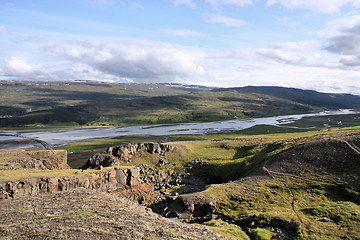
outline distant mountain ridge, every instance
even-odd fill
[[[349,94],[324,93],[313,90],[305,90],[294,88],[290,88],[274,86],[245,86],[247,87],[233,88],[223,88],[211,90],[215,92],[222,91],[228,91],[234,90],[240,93],[256,93],[269,95],[287,99],[296,102],[303,104],[306,104],[314,106],[336,108],[360,108],[360,96]]]
[[[264,87],[251,86],[236,88],[201,88],[196,86],[153,84],[105,84],[73,83],[69,82],[63,83],[34,84],[25,86],[20,83],[7,85],[5,89],[0,89],[0,93],[4,94],[6,101],[0,103],[0,111],[16,114],[2,114],[0,118],[0,128],[11,128],[15,127],[36,128],[48,127],[52,128],[90,126],[114,126],[196,122],[203,122],[253,118],[319,112],[326,110],[347,109],[360,109],[360,96],[345,94],[322,93],[311,90],[268,86]]]

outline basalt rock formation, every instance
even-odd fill
[[[170,152],[174,150],[174,147],[171,145],[155,143],[139,143],[135,144],[129,144],[120,146],[112,147],[107,148],[103,153],[96,154],[91,157],[85,164],[82,168],[84,169],[93,168],[97,168],[100,166],[106,167],[111,166],[121,166],[126,164],[124,163],[130,162],[133,157],[137,156],[141,153],[146,152],[152,154],[157,154],[162,155],[166,153],[166,152]]]
[[[77,172],[76,176],[52,177],[33,178],[13,181],[4,182],[0,183],[0,199],[5,199],[22,197],[27,196],[32,196],[44,193],[52,193],[65,191],[80,188],[91,189],[103,192],[109,192],[123,195],[136,202],[147,204],[154,202],[159,195],[153,191],[153,187],[141,180],[138,168],[120,169],[115,169],[90,173],[82,172]]]
[[[44,150],[34,151],[12,150],[8,150],[4,151],[0,151],[0,158],[2,163],[6,164],[5,166],[8,170],[21,169],[40,169],[45,170],[66,169],[70,169],[67,163],[67,151],[63,150]]]
[[[190,194],[185,194],[173,196],[168,196],[163,200],[151,205],[153,211],[166,217],[173,218],[178,218],[184,221],[188,222],[192,222],[209,220],[213,217],[215,213],[217,208],[217,204],[215,200],[210,198],[203,198],[199,197],[195,192]]]
[[[147,166],[143,164],[142,164],[138,166],[138,167],[140,171],[140,176],[143,181],[150,184],[154,187],[154,190],[159,190],[168,188],[180,185],[184,182],[184,180],[189,178],[188,174],[177,174],[170,170],[168,171],[157,171],[153,168]]]

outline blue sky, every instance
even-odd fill
[[[0,79],[29,80],[71,80],[82,79],[103,81],[152,83],[159,82],[174,82],[222,87],[228,87],[252,85],[272,85],[316,90],[326,92],[339,92],[360,94],[360,0],[212,0],[50,0],[0,0]]]

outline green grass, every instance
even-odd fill
[[[210,162],[220,171],[226,171],[225,162],[230,170],[234,165],[245,164],[241,156],[235,157],[239,152],[238,148],[242,146],[246,147],[256,145],[262,145],[262,142],[274,142],[285,139],[290,139],[316,135],[324,135],[333,134],[326,131],[309,131],[305,132],[290,128],[288,132],[276,133],[268,133],[267,129],[278,129],[277,127],[261,125],[257,126],[252,129],[235,132],[200,135],[174,135],[166,139],[173,142],[180,147],[180,152],[184,157],[181,159],[177,159],[177,154],[172,161],[181,161],[178,163],[183,164],[197,158]],[[68,164],[73,168],[81,168],[92,155],[103,151],[108,147],[121,145],[129,143],[146,142],[159,142],[166,138],[162,136],[128,136],[112,139],[98,139],[81,142],[73,142],[55,149],[68,151]],[[342,130],[356,130],[358,127],[352,127],[340,129],[332,129],[342,132]],[[153,166],[158,159],[148,156],[153,159],[146,161]],[[216,167],[216,159],[223,163]],[[255,137],[248,137],[247,134],[253,135],[254,133]],[[243,157],[250,155],[246,153]],[[229,145],[228,147],[220,147],[222,146]],[[280,130],[286,129],[281,127]],[[211,140],[211,144],[207,143]],[[258,127],[258,130],[253,130]]]
[[[200,195],[215,197],[218,203],[218,214],[227,216],[237,220],[240,224],[245,226],[252,222],[258,225],[277,225],[290,231],[295,233],[296,239],[321,239],[326,236],[338,239],[347,235],[355,238],[359,236],[358,224],[360,216],[360,206],[349,201],[338,202],[334,202],[327,198],[328,189],[320,185],[316,188],[306,183],[291,182],[291,180],[285,179],[286,185],[280,180],[262,180],[252,184],[248,183],[245,185],[235,183],[223,185],[212,185]],[[329,223],[320,221],[324,216],[333,219]],[[294,203],[291,202],[295,195]],[[290,193],[293,191],[294,196]]]
[[[236,239],[241,240],[250,240],[249,236],[245,234],[245,232],[238,226],[234,224],[229,224],[221,220],[212,220],[203,223],[201,224],[211,229],[216,231],[225,236]]]
[[[317,131],[256,135],[249,136],[238,133],[229,133],[213,134],[202,136],[170,136],[177,142],[172,142],[177,148],[176,152],[166,154],[166,161],[177,165],[167,165],[160,168],[156,166],[159,156],[144,153],[138,158],[134,159],[133,164],[139,164],[143,163],[164,170],[166,166],[169,171],[187,171],[185,166],[197,157],[205,164],[201,168],[194,167],[190,170],[196,175],[215,180],[219,184],[213,184],[198,194],[199,198],[216,200],[218,208],[216,214],[221,215],[234,219],[241,226],[248,226],[252,221],[257,226],[265,227],[271,225],[276,225],[293,233],[296,239],[340,239],[349,236],[354,239],[360,238],[359,224],[360,216],[359,195],[360,191],[358,183],[359,167],[355,164],[344,173],[342,168],[327,169],[334,161],[324,161],[324,168],[314,168],[310,171],[301,172],[298,176],[278,176],[273,178],[264,176],[260,178],[256,175],[236,181],[240,177],[245,176],[253,170],[258,168],[282,151],[323,139],[348,137],[360,135],[359,127],[349,127],[348,130],[338,129],[331,131]],[[76,153],[88,153],[94,149],[103,149],[109,146],[151,140],[160,140],[160,138],[144,137],[125,137],[127,138],[96,140],[79,143],[72,143],[61,148]],[[43,176],[57,176],[74,175],[75,170],[65,170],[63,171],[18,171],[0,171],[0,181],[20,179],[30,176],[38,177]],[[216,221],[208,223],[209,226],[239,239],[247,239],[239,227],[225,224]],[[262,229],[252,230],[253,238],[268,239],[271,234],[266,230]],[[187,192],[183,185],[170,190],[174,193],[179,192]],[[332,220],[328,222],[321,221],[325,217]],[[235,182],[226,182],[230,180]]]
[[[277,235],[275,234],[270,231],[266,229],[257,228],[255,229],[251,229],[250,231],[250,235],[251,235],[253,239],[258,240],[269,240],[273,237]]]
[[[293,123],[284,125],[285,126],[291,126],[303,128],[315,127],[317,129],[339,128],[355,127],[360,125],[360,114],[351,114],[347,115],[339,115],[327,116],[309,117],[305,117]],[[327,125],[329,126],[325,126],[325,124]]]
[[[132,114],[121,114],[123,106],[127,106],[136,99],[183,94],[196,91],[202,91],[208,89],[204,87],[199,87],[185,88],[180,85],[154,84],[114,84],[91,82],[81,83],[77,82],[45,82],[23,81],[14,82],[10,81],[1,81],[0,96],[0,117],[4,117],[0,123],[2,127],[6,126],[15,127],[18,129],[28,129],[65,128],[81,126],[121,125],[128,124],[137,116],[129,111],[127,112]],[[115,104],[114,108],[108,107]],[[143,100],[135,100],[140,102]],[[120,119],[124,119],[123,123]]]
[[[246,226],[253,221],[259,226],[275,225],[281,227],[294,234],[297,239],[322,239],[321,235],[330,239],[332,235],[337,239],[346,236],[359,237],[358,223],[359,213],[359,189],[355,183],[358,170],[354,169],[344,173],[355,178],[342,175],[341,171],[329,172],[314,169],[314,172],[305,172],[298,178],[283,176],[279,176],[275,178],[245,178],[244,182],[221,183],[244,176],[254,169],[260,167],[273,156],[296,145],[300,145],[321,139],[340,138],[360,134],[359,130],[352,128],[352,130],[318,131],[247,136],[231,133],[214,134],[205,136],[172,136],[173,140],[182,140],[173,143],[177,148],[177,152],[167,158],[168,162],[176,163],[175,171],[198,157],[205,165],[198,167],[194,167],[189,171],[196,175],[218,182],[218,184],[213,184],[196,196],[202,199],[212,198],[217,202],[217,214],[226,216],[235,220],[242,226]],[[136,160],[136,164],[145,163],[154,165],[159,158],[146,154]],[[265,229],[253,230],[253,238],[268,239],[273,235]],[[221,231],[227,231],[229,235],[234,230],[222,229],[226,226],[212,221],[212,228]],[[180,186],[169,190],[169,193],[187,193],[186,186]],[[330,222],[322,222],[321,219],[325,216],[333,220]],[[236,238],[236,234],[231,236]]]
[[[270,134],[287,133],[304,132],[317,130],[319,129],[308,129],[292,128],[284,126],[278,127],[280,126],[264,125],[258,125],[239,131],[235,132],[238,134],[249,135],[255,135]]]
[[[233,119],[245,119],[270,116],[317,112],[327,109],[350,108],[358,105],[360,101],[358,97],[311,92],[311,98],[308,91],[280,88],[264,87],[260,88],[250,87],[230,89],[218,89],[210,91],[202,91],[210,89],[200,88],[184,88],[159,84],[114,84],[92,83],[62,83],[58,82],[46,83],[35,83],[30,86],[28,82],[22,82],[12,83],[3,81],[2,89],[0,89],[0,94],[2,102],[0,106],[0,127],[4,130],[17,128],[18,129],[64,128],[72,127],[142,125],[149,124],[218,121]],[[288,131],[285,129],[273,129],[269,132]]]
[[[174,143],[179,149],[181,153],[183,162],[190,162],[198,157],[205,165],[194,166],[190,171],[193,174],[207,179],[211,179],[212,182],[224,182],[237,179],[242,176],[246,175],[250,171],[260,165],[265,157],[281,148],[283,145],[276,143],[268,143],[270,144],[263,143],[255,147],[255,145],[260,143],[257,141],[251,141],[249,146],[249,142],[244,142],[240,136],[238,139],[234,138],[231,140],[226,139],[214,141],[201,141],[179,142]]]

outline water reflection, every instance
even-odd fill
[[[349,114],[358,113],[348,109],[331,112],[324,112],[312,114],[304,114],[259,118],[248,120],[232,120],[215,122],[197,123],[169,124],[140,126],[119,127],[99,128],[77,129],[45,130],[28,132],[20,132],[6,133],[13,136],[5,136],[5,134],[0,134],[0,140],[8,140],[21,139],[15,136],[19,134],[24,138],[35,138],[46,142],[54,146],[64,145],[70,142],[82,141],[94,139],[109,138],[134,135],[165,135],[188,134],[205,134],[212,133],[236,131],[252,127],[256,125],[272,125],[277,126],[294,122],[304,117]]]

